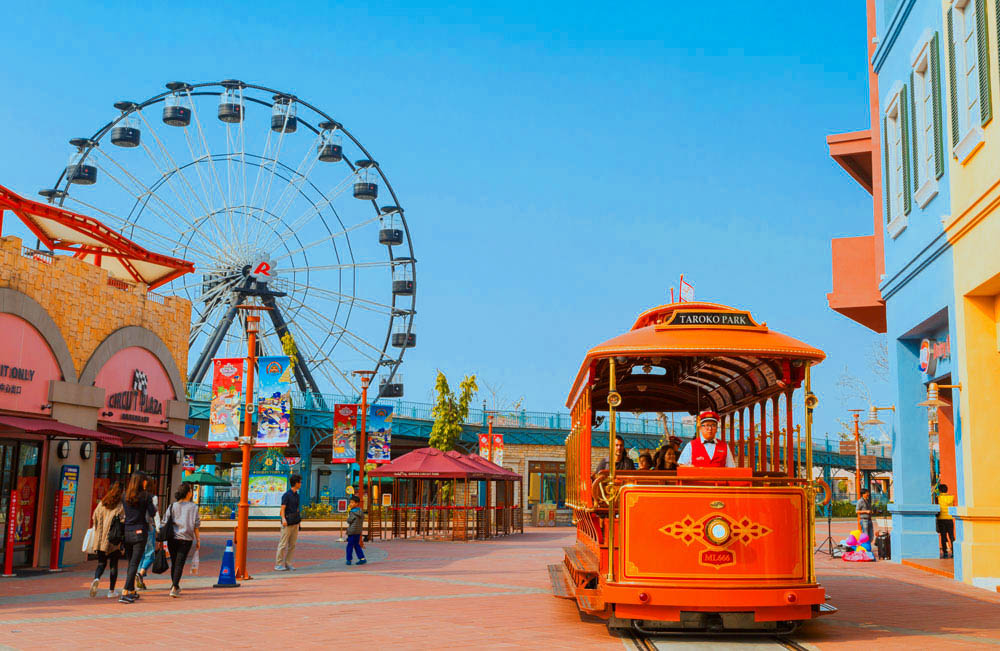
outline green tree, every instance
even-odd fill
[[[478,389],[475,375],[465,377],[461,382],[459,394],[453,393],[443,372],[439,371],[437,377],[435,387],[437,395],[432,414],[434,421],[429,439],[430,446],[443,451],[449,451],[455,449],[462,433],[462,424],[468,415],[470,405]]]

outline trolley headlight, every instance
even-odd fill
[[[731,527],[729,523],[726,519],[719,517],[714,517],[707,522],[705,526],[705,534],[710,543],[717,545],[723,545],[731,538]]]

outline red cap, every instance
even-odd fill
[[[720,418],[717,412],[710,410],[704,410],[699,415],[699,425],[704,422],[718,422]]]

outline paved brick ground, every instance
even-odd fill
[[[232,590],[213,589],[225,536],[208,535],[202,553],[202,577],[185,577],[183,598],[169,599],[163,578],[155,577],[141,602],[127,606],[105,598],[90,599],[86,593],[93,565],[78,566],[58,575],[39,575],[0,580],[0,645],[15,648],[67,647],[98,648],[121,645],[205,647],[324,646],[349,644],[367,648],[513,647],[622,648],[623,640],[609,637],[603,624],[581,620],[572,602],[550,597],[546,564],[561,561],[561,547],[572,542],[572,529],[529,529],[525,535],[496,541],[463,544],[396,541],[368,545],[369,565],[346,568],[336,533],[305,533],[300,536],[295,573],[272,572],[277,534],[253,533],[250,566],[256,578]],[[819,573],[841,613],[806,625],[795,640],[820,649],[854,649],[875,644],[888,648],[978,648],[1000,644],[1000,596],[894,563],[849,564],[819,556]],[[841,537],[849,525],[841,522],[836,533]]]

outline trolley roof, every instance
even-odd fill
[[[113,278],[131,283],[143,283],[153,289],[194,270],[193,263],[149,251],[93,218],[54,206],[24,198],[0,185],[0,210],[12,210],[48,249],[70,252],[75,257],[107,270]]]
[[[727,411],[783,391],[801,382],[806,364],[818,363],[826,357],[823,352],[796,339],[769,329],[766,324],[756,322],[749,312],[720,304],[701,302],[685,302],[660,306],[641,313],[630,330],[591,349],[587,354],[575,379],[566,404],[572,408],[586,384],[592,367],[592,404],[603,411],[609,389],[608,360],[613,357],[619,362],[616,372],[617,390],[622,396],[621,411],[688,411],[692,413],[705,408]]]

